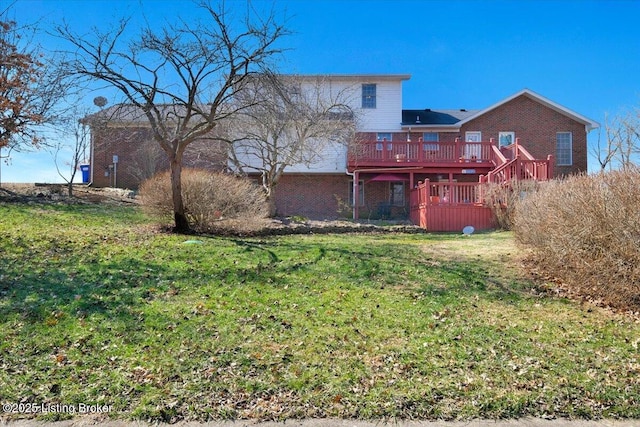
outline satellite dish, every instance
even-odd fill
[[[101,108],[105,106],[108,102],[108,101],[105,97],[101,96],[99,96],[95,98],[94,97],[93,104]]]
[[[472,234],[475,230],[473,226],[467,225],[469,226],[465,226],[462,231],[465,236],[468,236]]]

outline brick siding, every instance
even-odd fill
[[[487,141],[491,138],[498,140],[499,132],[515,131],[515,137],[520,139],[521,144],[537,159],[545,159],[549,154],[556,155],[556,133],[561,132],[571,132],[573,145],[572,166],[554,166],[554,176],[560,176],[574,173],[585,172],[587,168],[587,138],[585,125],[578,122],[526,96],[522,95],[498,107],[467,123],[461,127],[460,135],[463,139],[466,131],[482,131],[482,140]]]
[[[275,189],[275,195],[276,215],[281,216],[301,215],[311,219],[333,219],[343,217],[350,217],[349,198],[349,184],[351,179],[348,175],[324,174],[313,175],[295,174],[284,174]]]
[[[275,191],[276,216],[283,216],[300,215],[312,219],[352,218],[352,208],[349,203],[352,176],[335,174],[319,175],[288,174],[282,177]],[[387,212],[382,206],[388,204],[390,197],[390,182],[367,182],[376,174],[364,174],[359,178],[365,182],[364,191],[364,204],[359,207],[360,218],[377,219],[382,216],[396,218],[409,218],[409,196],[410,190],[408,182],[405,182],[405,206],[391,206]]]
[[[97,187],[108,187],[114,185],[113,155],[118,155],[118,162],[116,172],[117,187],[133,189],[137,189],[141,182],[141,176],[149,177],[154,173],[169,169],[167,157],[153,137],[150,129],[145,127],[111,127],[101,128],[93,127],[92,132],[94,150],[93,155],[93,185]],[[217,170],[224,170],[226,166],[226,154],[221,143],[202,140],[191,143],[187,148],[184,155],[184,166]]]

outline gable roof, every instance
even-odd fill
[[[533,100],[550,108],[559,113],[585,125],[586,130],[587,132],[600,127],[599,123],[550,100],[526,88],[518,92],[487,108],[479,111],[472,115],[460,121],[457,125],[462,125],[496,108],[505,104],[514,99],[524,95]]]
[[[464,124],[489,112],[505,104],[514,99],[524,95],[537,102],[557,112],[585,125],[586,131],[588,132],[599,127],[599,123],[575,112],[552,101],[528,89],[524,89],[482,110],[439,110],[428,109],[420,110],[402,110],[402,121],[401,125],[406,127],[410,126],[415,127],[426,128],[435,127],[439,128],[458,129]]]
[[[147,118],[142,110],[138,107],[131,104],[116,104],[92,114],[90,114],[80,119],[81,123],[88,124],[109,122],[142,123],[148,123]]]

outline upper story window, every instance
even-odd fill
[[[428,151],[437,151],[439,148],[439,134],[436,132],[425,132],[422,137],[423,145],[423,150]]]
[[[392,133],[380,132],[377,135],[376,142],[377,140],[376,146],[376,150],[378,151],[382,151],[385,143],[386,145],[386,149],[389,151],[393,150],[392,149]]]
[[[572,132],[558,132],[556,135],[556,153],[557,165],[572,165]]]
[[[362,109],[376,109],[376,84],[362,84]]]

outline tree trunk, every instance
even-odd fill
[[[268,216],[271,218],[275,217],[277,213],[276,205],[275,200],[273,197],[267,197],[266,202],[267,200],[268,208]]]
[[[170,160],[171,174],[172,197],[174,213],[174,219],[175,223],[173,231],[177,233],[189,233],[191,230],[185,211],[182,195],[181,175],[182,167],[182,158],[181,154],[176,154],[171,156]]]

